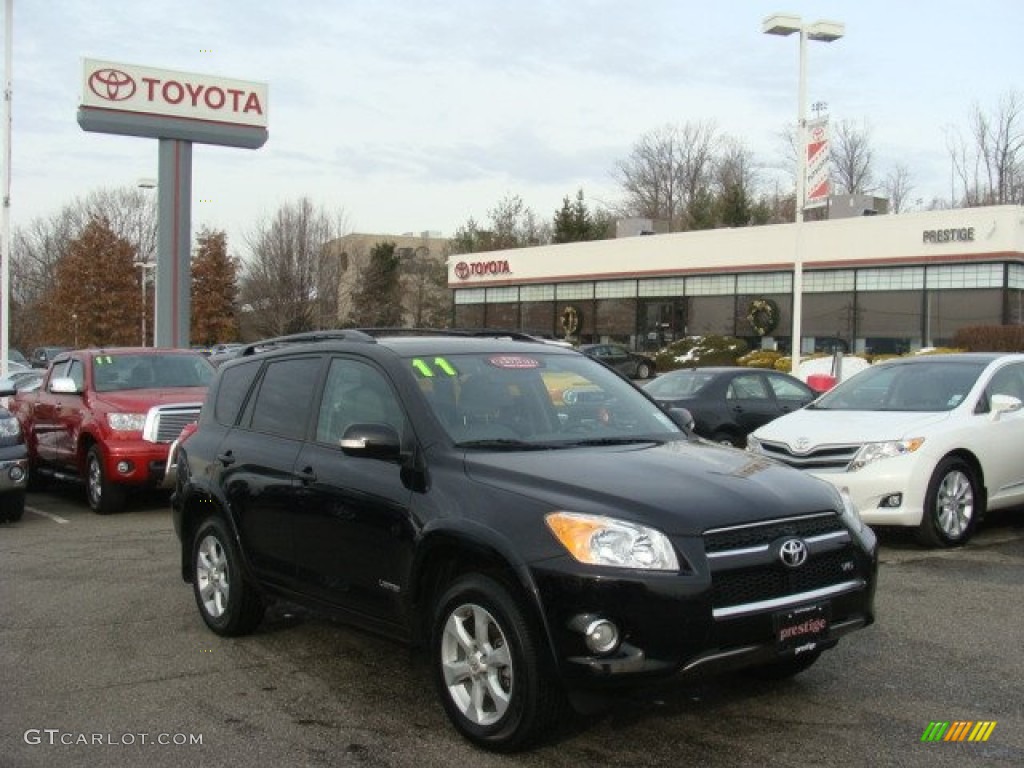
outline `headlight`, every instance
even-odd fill
[[[920,437],[909,439],[865,444],[856,455],[850,465],[850,471],[856,471],[876,461],[889,458],[902,456],[915,452],[923,445],[925,438]]]
[[[577,561],[594,565],[652,570],[679,571],[679,566],[675,551],[666,536],[659,531],[645,526],[608,517],[565,512],[554,512],[546,516],[547,524],[557,539]]]
[[[16,418],[10,417],[0,419],[0,438],[18,437],[21,431],[19,423]]]
[[[838,507],[840,511],[840,515],[851,529],[860,534],[864,529],[864,525],[857,511],[847,490],[845,489],[838,489],[830,485],[833,489],[837,498]]]
[[[107,418],[110,426],[113,430],[120,431],[141,431],[145,424],[146,414],[126,413],[110,413]]]

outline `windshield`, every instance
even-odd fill
[[[922,412],[948,411],[960,405],[965,399],[985,367],[984,363],[934,360],[909,364],[881,365],[867,369],[834,388],[808,407],[815,410],[856,410]]]
[[[103,392],[157,388],[206,387],[213,376],[214,368],[201,355],[155,353],[151,354],[107,354],[95,356],[92,361],[94,389]]]
[[[684,435],[666,414],[629,383],[604,366],[582,355],[551,355],[532,350],[528,353],[493,353],[411,358],[409,364],[430,407],[455,442],[465,447],[549,448],[583,444],[616,444],[642,441],[678,439]]]

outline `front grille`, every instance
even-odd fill
[[[768,602],[849,582],[856,574],[852,572],[855,566],[854,544],[849,532],[835,512],[822,513],[705,531],[704,541],[712,579],[712,603],[714,609],[725,609],[757,603]],[[807,560],[800,566],[792,567],[783,563],[779,553],[782,543],[791,539],[798,539],[806,545],[808,552]]]
[[[705,531],[704,539],[706,553],[715,553],[758,546],[771,542],[780,537],[799,537],[806,538],[818,535],[845,530],[840,518],[833,511],[817,515],[772,521],[767,523]]]
[[[850,552],[843,550],[828,552],[811,558],[800,568],[788,568],[779,562],[767,568],[763,566],[739,569],[713,574],[713,607],[719,608],[758,602],[817,589],[848,580],[850,575],[842,571],[842,563],[850,560]]]
[[[761,441],[760,446],[764,454],[796,468],[805,470],[826,469],[837,469],[845,471],[861,448],[861,444],[844,444],[824,445],[805,452],[795,452],[786,443]]]
[[[155,406],[149,410],[143,432],[143,438],[151,442],[169,444],[179,436],[183,428],[189,424],[198,420],[201,407],[200,403]]]

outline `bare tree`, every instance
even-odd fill
[[[903,212],[906,208],[910,193],[913,188],[911,173],[908,167],[901,163],[897,163],[887,175],[882,185],[883,191],[889,202],[889,213],[896,214]]]
[[[873,152],[870,145],[870,132],[866,124],[859,127],[852,121],[844,120],[833,124],[829,143],[835,194],[866,194],[873,191]]]
[[[549,243],[552,235],[550,223],[540,221],[534,211],[526,205],[520,196],[509,194],[500,200],[488,213],[488,223],[482,226],[472,217],[463,225],[459,227],[449,242],[450,253],[461,254],[525,247]]]
[[[251,253],[250,259],[244,263],[241,284],[241,297],[244,309],[250,310],[253,327],[259,334],[272,336],[334,326],[337,321],[337,300],[340,275],[339,258],[329,250],[329,243],[344,234],[345,218],[343,212],[332,215],[304,197],[294,203],[282,205],[271,219],[261,222],[247,238]]]
[[[969,119],[968,138],[957,132],[950,137],[949,146],[954,176],[959,179],[963,194],[961,203],[966,206],[976,206],[1024,203],[1024,99],[1018,91],[1012,91],[1001,98],[995,111],[989,115],[976,105]]]
[[[634,146],[629,157],[617,163],[613,174],[624,192],[623,214],[667,221],[670,231],[693,229],[693,220],[707,200],[711,189],[716,147],[719,141],[717,130],[709,121],[679,125],[669,125],[644,135]]]

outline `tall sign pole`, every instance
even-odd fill
[[[8,369],[10,330],[10,267],[12,250],[11,221],[11,181],[12,159],[11,151],[12,137],[12,105],[13,83],[12,71],[13,59],[13,0],[5,0],[4,31],[4,69],[3,142],[3,189],[2,212],[0,212],[0,230],[2,230],[2,245],[0,249],[0,314],[0,375],[6,376]]]
[[[157,69],[142,66],[86,59],[84,63],[82,99],[77,119],[83,130],[159,139],[158,188],[158,240],[156,278],[155,345],[162,347],[188,347],[190,342],[190,289],[192,146],[194,142],[254,149],[261,147],[267,139],[268,85],[213,76]]]

